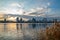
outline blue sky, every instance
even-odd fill
[[[47,14],[48,15],[55,16],[59,16],[60,14],[60,0],[0,0],[0,12],[5,12],[7,14],[18,14],[23,15],[23,14],[31,16],[30,15],[30,14],[35,16],[36,16],[36,14],[39,15],[40,13],[40,16],[43,16]],[[42,14],[41,15],[41,13],[42,13]],[[34,13],[34,14],[33,14],[33,13]]]

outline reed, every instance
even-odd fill
[[[38,33],[38,38],[37,36],[38,40],[60,40],[60,23],[55,23],[53,26],[45,28],[47,29],[43,31],[39,30],[41,31]]]

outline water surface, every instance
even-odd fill
[[[51,23],[46,23],[48,24],[44,23],[0,23],[0,40],[32,40],[32,38],[36,38],[38,34],[36,33],[39,32],[42,28],[43,30],[47,27],[49,27],[53,24]]]

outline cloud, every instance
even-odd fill
[[[16,3],[11,3],[10,6],[15,7],[22,7],[22,4]]]
[[[7,20],[11,20],[14,21],[15,20],[16,22],[16,17],[8,17]]]
[[[47,5],[50,6],[50,2],[48,2]]]
[[[50,2],[46,2],[45,5],[43,2],[40,6],[33,8],[31,8],[28,12],[27,11],[25,15],[27,15],[32,16],[30,15],[35,16],[44,16],[50,12],[51,12],[51,8],[49,8],[50,4]]]
[[[51,4],[50,2],[45,2],[47,3],[42,3],[41,2],[40,7],[48,8]]]
[[[50,6],[50,2],[44,3],[46,4],[42,3],[41,6],[38,6],[34,8],[34,7],[30,9],[28,7],[28,11],[24,9],[23,10],[24,6],[23,3],[18,3],[14,2],[16,3],[12,3],[11,2],[10,7],[6,8],[5,7],[3,11],[0,12],[3,12],[7,14],[16,14],[23,15],[36,16],[36,15],[41,16],[46,14],[44,13],[50,12],[51,9],[47,7]],[[37,3],[37,5],[38,5],[38,4]]]
[[[24,9],[20,8],[19,9],[13,8],[2,8],[4,9],[0,11],[1,12],[3,12],[3,14],[16,14],[23,15],[24,11]]]
[[[17,10],[17,14],[23,15],[25,11],[24,9],[19,9],[21,10]]]
[[[24,11],[22,2],[21,4],[19,3],[12,3],[8,5],[10,6],[6,8],[5,7],[1,9],[3,9],[4,10],[0,10],[0,12],[4,12],[6,14],[16,14],[23,15]]]
[[[36,8],[30,9],[27,13],[26,11],[26,15],[33,16],[43,16],[47,14],[47,13],[51,11],[51,9],[50,8],[38,7]]]

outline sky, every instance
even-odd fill
[[[60,0],[0,0],[0,14],[4,13],[5,14],[12,14],[16,15],[14,14],[22,15],[35,16],[53,16],[51,17],[55,16],[58,17],[56,16],[60,16]]]

